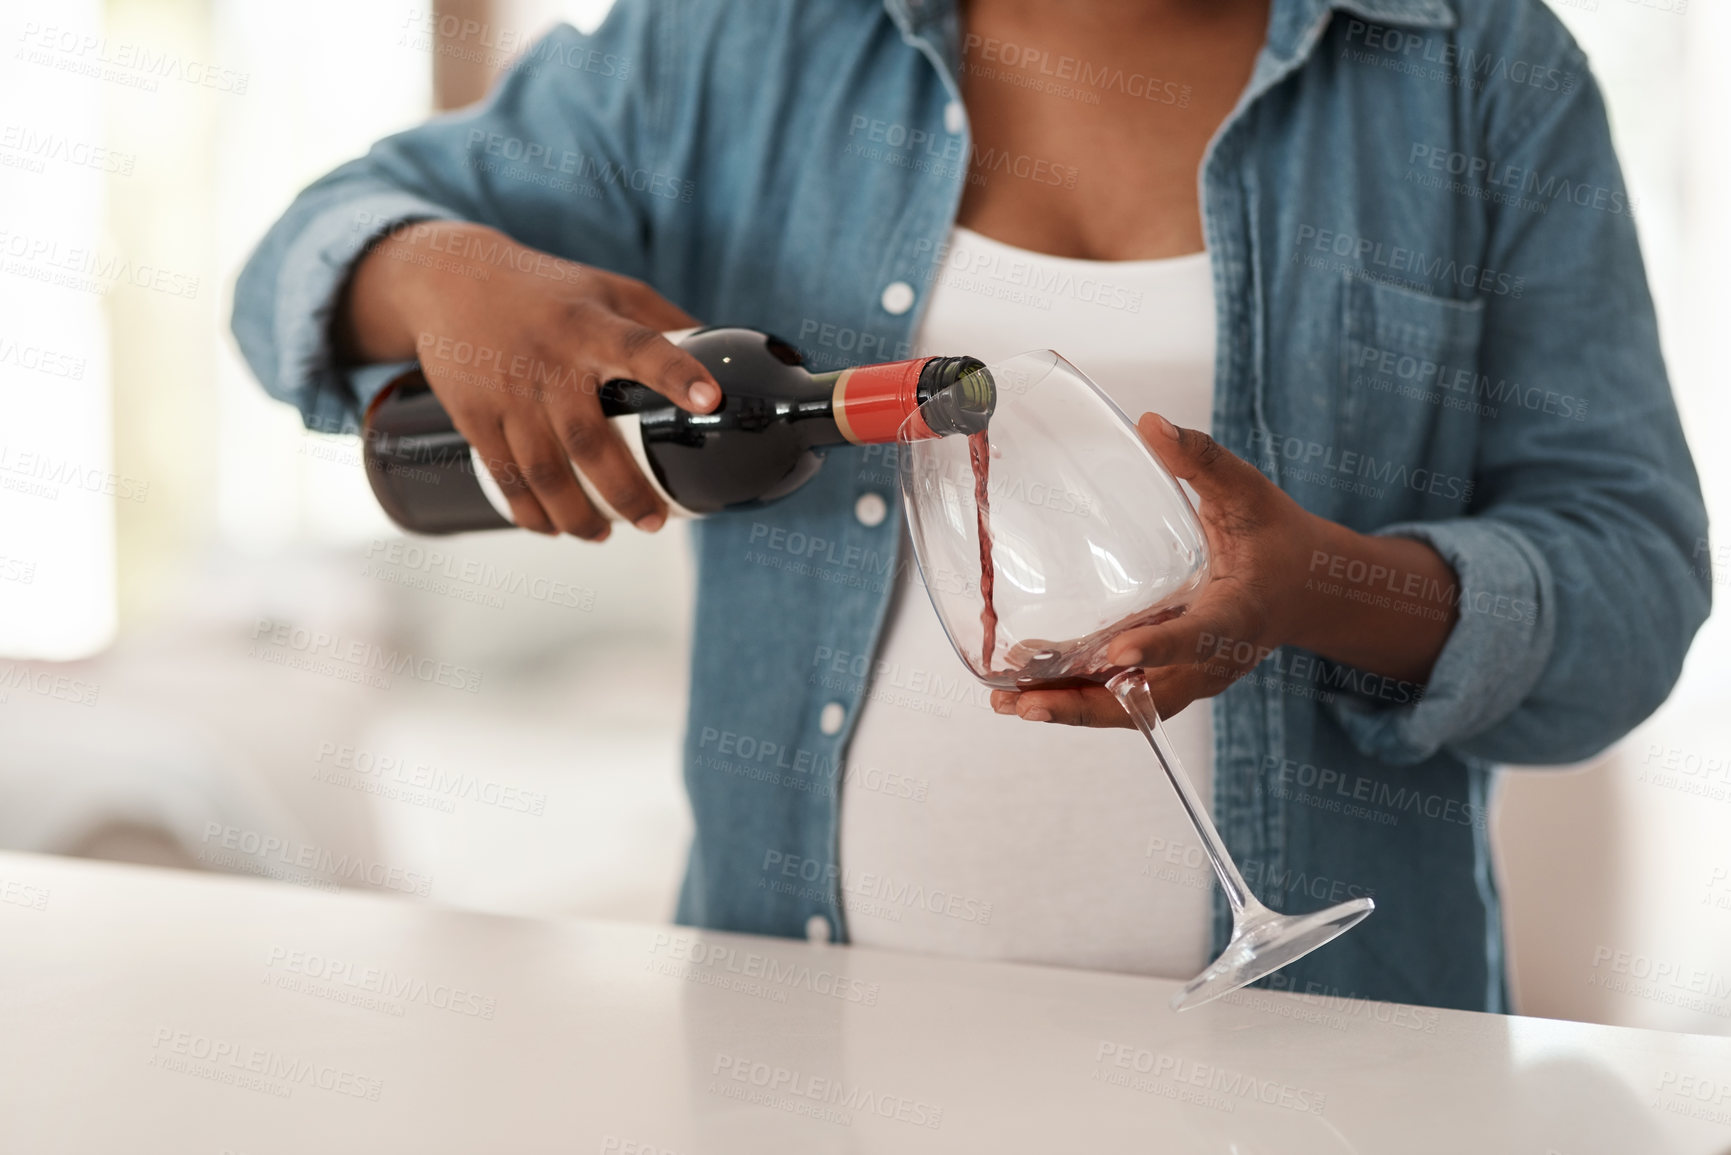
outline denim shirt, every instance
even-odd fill
[[[1286,989],[1492,1011],[1505,1010],[1503,934],[1486,828],[1495,764],[1561,764],[1589,757],[1624,735],[1667,695],[1709,603],[1704,506],[1666,378],[1628,197],[1585,56],[1538,0],[1276,0],[1250,85],[1208,146],[1198,180],[1219,321],[1213,435],[1315,513],[1362,530],[1426,540],[1460,577],[1459,618],[1424,688],[1281,649],[1215,699],[1215,821],[1255,890],[1274,909],[1299,912],[1370,892],[1375,916],[1272,978]],[[329,318],[348,269],[385,227],[420,217],[482,221],[537,249],[640,278],[705,322],[755,326],[792,340],[817,370],[908,355],[972,163],[1008,177],[1073,182],[1114,179],[1107,156],[1081,173],[974,148],[957,80],[964,49],[954,0],[620,0],[593,37],[562,26],[535,45],[483,104],[392,137],[305,190],[260,244],[237,283],[233,329],[258,378],[317,429],[346,429],[395,366],[346,369],[333,357]],[[798,937],[820,927],[845,940],[837,848],[840,768],[872,667],[892,587],[905,576],[893,457],[878,449],[835,450],[815,480],[779,504],[707,518],[695,529],[699,599],[684,767],[696,828],[677,918],[704,927]],[[966,59],[1066,97],[1108,88],[1169,105],[1188,99],[1176,82],[979,42]],[[1359,574],[1320,556],[1300,578],[1372,598],[1411,595],[1389,576]],[[855,516],[868,492],[889,500],[888,518]],[[917,883],[893,901],[944,903]],[[1224,945],[1230,918],[1217,900],[1213,943]],[[1124,324],[1159,324],[1126,309]]]

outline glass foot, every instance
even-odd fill
[[[1329,942],[1367,917],[1374,909],[1374,901],[1367,896],[1305,915],[1281,915],[1262,907],[1237,922],[1232,940],[1218,958],[1185,986],[1171,1001],[1172,1008],[1181,1011],[1197,1007],[1256,981]]]

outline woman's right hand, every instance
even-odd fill
[[[418,358],[429,384],[459,431],[476,449],[509,502],[515,524],[538,532],[605,541],[611,526],[578,485],[572,463],[612,508],[643,531],[654,532],[666,521],[666,506],[600,408],[598,389],[608,379],[639,381],[692,413],[708,412],[720,401],[720,388],[702,364],[660,335],[665,331],[693,327],[699,323],[641,281],[544,254],[516,243],[496,230],[465,222],[425,221],[403,226],[374,245],[356,267],[341,310],[340,345],[351,362],[370,363]]]

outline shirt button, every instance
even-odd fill
[[[887,286],[882,293],[881,302],[883,308],[890,314],[899,316],[904,314],[914,305],[915,293],[911,285],[902,281],[896,281]]]
[[[887,503],[881,495],[875,492],[867,492],[857,499],[855,510],[856,519],[865,527],[876,527],[884,523],[888,510]]]
[[[806,936],[809,941],[815,943],[828,943],[831,939],[829,920],[821,914],[815,914],[809,917],[806,924]]]
[[[966,113],[960,101],[951,100],[946,106],[944,116],[945,126],[948,132],[953,135],[962,133],[966,126]]]
[[[841,702],[830,702],[824,706],[820,714],[819,726],[821,733],[827,736],[834,736],[841,731],[846,715],[846,708]]]

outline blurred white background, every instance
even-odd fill
[[[245,254],[301,187],[386,134],[426,118],[438,93],[460,104],[505,57],[486,50],[478,63],[435,52],[427,4],[325,0],[24,0],[0,19],[0,527],[0,846],[262,873],[305,885],[414,875],[434,901],[506,912],[669,918],[690,826],[678,777],[691,577],[683,532],[621,533],[603,549],[509,532],[427,543],[408,555],[369,495],[353,441],[312,435],[254,384],[227,335],[228,294]],[[1676,696],[1646,727],[1588,767],[1509,774],[1496,814],[1514,947],[1518,1008],[1525,1013],[1731,1035],[1731,999],[1706,1007],[1610,991],[1592,982],[1600,951],[1625,951],[1731,982],[1731,623],[1722,609],[1702,632]],[[1724,318],[1731,315],[1731,84],[1720,55],[1731,45],[1731,9],[1718,0],[1578,0],[1557,9],[1586,49],[1607,94],[1644,245],[1673,380],[1713,514],[1731,508],[1731,465],[1714,450],[1731,401],[1720,386]],[[380,689],[265,661],[254,634],[278,622],[465,665],[485,675],[475,695],[397,677]],[[610,0],[496,0],[480,44],[519,44],[559,19],[592,28]],[[469,561],[578,587],[586,610],[442,577]],[[1670,757],[1675,783],[1718,791],[1714,798],[1641,777]],[[174,55],[208,66],[196,76],[155,63]]]

